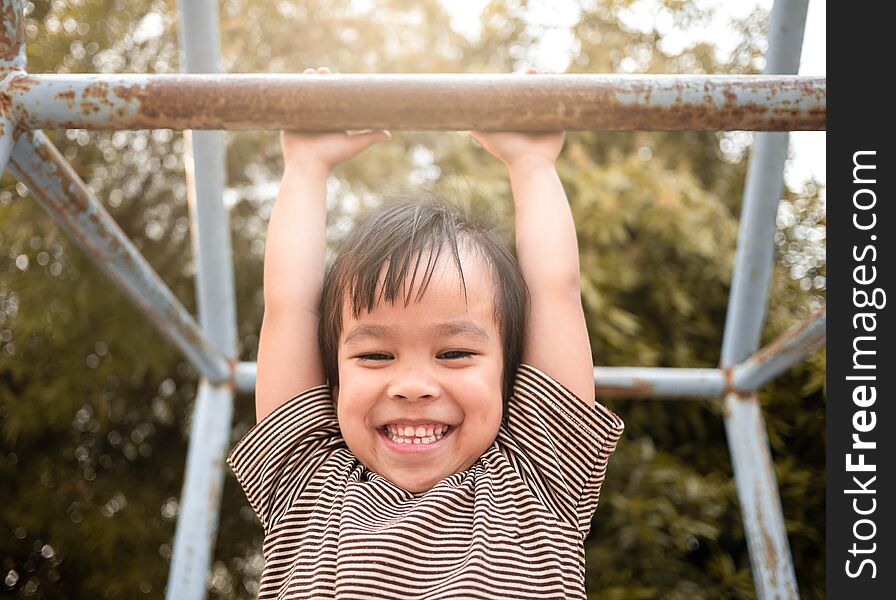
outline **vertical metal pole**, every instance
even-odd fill
[[[24,36],[24,17],[22,0],[0,0],[0,65],[0,89],[6,86],[14,77],[25,69],[26,63]],[[15,141],[15,131],[17,124],[13,108],[5,103],[0,103],[0,175],[1,177],[11,154]]]
[[[218,527],[221,490],[224,476],[224,460],[230,437],[233,399],[233,382],[218,387],[203,379],[200,385],[191,427],[191,438],[166,596],[167,600],[200,600],[204,598]],[[185,132],[185,161],[192,228],[193,251],[196,262],[196,283],[200,324],[207,337],[228,358],[235,362],[237,349],[235,295],[228,216],[223,203],[225,176],[223,137],[220,131]],[[182,0],[179,4],[181,19],[181,44],[185,71],[195,73],[218,73],[219,56],[218,13],[217,0]]]
[[[24,39],[24,10],[22,0],[0,0],[0,15],[2,15],[2,23],[0,23],[0,67],[3,71],[0,76],[12,69],[24,70],[26,65],[26,57]]]
[[[755,133],[753,151],[748,170],[733,279],[721,354],[721,367],[729,367],[744,360],[757,349],[765,315],[774,256],[774,236],[777,209],[783,188],[783,171],[787,155],[788,133]],[[725,397],[725,425],[745,527],[754,581],[759,599],[798,598],[797,586],[765,424],[758,402],[757,393],[747,395],[729,394]],[[808,0],[775,0],[771,15],[765,74],[794,74],[798,71]]]

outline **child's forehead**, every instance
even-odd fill
[[[492,270],[480,254],[459,247],[457,259],[448,251],[442,251],[437,258],[424,256],[412,258],[403,277],[396,278],[395,273],[389,274],[390,265],[386,261],[380,270],[373,296],[373,304],[368,311],[369,294],[357,293],[362,280],[361,274],[354,279],[352,288],[345,291],[343,302],[343,321],[381,312],[383,308],[389,311],[419,312],[420,307],[450,313],[465,314],[486,304],[490,313],[494,310],[496,298],[496,287]],[[457,260],[458,258],[462,268],[458,269]]]

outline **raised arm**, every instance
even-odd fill
[[[595,394],[591,348],[581,301],[578,248],[574,223],[567,199],[555,167],[556,160],[564,141],[564,133],[535,134],[470,132],[474,138],[507,166],[516,210],[516,244],[518,261],[531,295],[530,312],[525,337],[522,361],[543,371],[568,388],[590,406],[594,405]]]
[[[372,132],[349,135],[345,133],[305,134],[282,132],[281,143],[284,161],[284,172],[279,192],[270,217],[264,257],[264,294],[265,308],[259,341],[256,383],[256,418],[260,421],[295,395],[325,382],[317,335],[319,303],[322,290],[325,264],[326,203],[327,179],[335,166],[359,153],[374,142],[390,139],[388,132]],[[307,68],[306,74],[328,74],[330,70],[323,68],[316,71]]]

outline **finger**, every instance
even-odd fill
[[[528,74],[535,74],[539,73],[538,69],[534,68],[528,68],[526,72]]]
[[[318,69],[318,73],[325,74],[331,74],[331,70],[327,67],[321,67],[319,68]]]
[[[303,72],[303,74],[310,74],[315,72],[316,71],[312,68],[306,68]]]
[[[386,141],[391,140],[391,133],[384,130],[382,131],[374,131],[356,134],[351,136],[357,150],[359,152],[369,146],[377,142]]]

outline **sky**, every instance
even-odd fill
[[[755,8],[771,11],[773,0],[693,0],[703,7],[715,9],[715,18],[712,26],[695,31],[673,32],[671,22],[664,22],[661,12],[654,9],[655,0],[636,0],[625,18],[625,24],[634,28],[647,29],[656,26],[661,33],[665,33],[664,44],[671,50],[702,40],[710,41],[724,53],[731,52],[733,39],[728,26],[729,20],[747,16]],[[530,0],[530,23],[547,26],[545,35],[536,51],[532,66],[550,72],[563,72],[569,63],[569,49],[572,38],[568,29],[578,18],[577,2],[573,0]],[[826,132],[792,132],[791,137],[790,158],[785,169],[785,177],[790,188],[800,189],[805,181],[813,177],[823,185],[826,181]],[[799,75],[826,75],[826,6],[824,0],[809,0],[809,6]],[[452,16],[451,27],[470,37],[477,37],[479,29],[479,14],[489,0],[467,0],[463,2],[440,0]],[[731,142],[736,149],[750,142],[751,134],[732,134]]]

